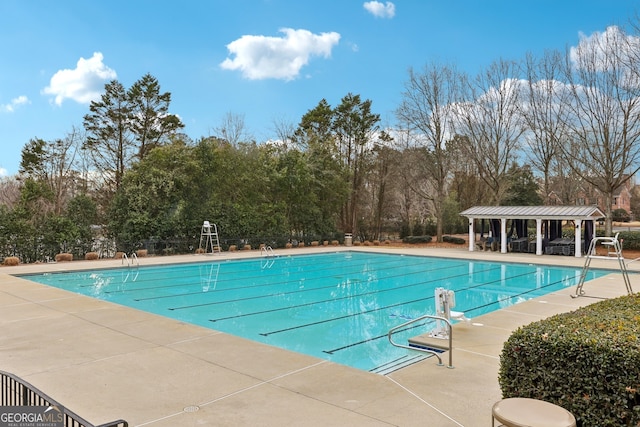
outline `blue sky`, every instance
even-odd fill
[[[640,10],[638,0],[398,0],[391,2],[344,0],[305,1],[297,0],[186,0],[177,3],[152,0],[0,0],[0,177],[18,173],[21,149],[32,137],[53,141],[82,126],[83,116],[88,113],[89,102],[99,96],[106,83],[115,78],[127,88],[148,72],[158,79],[162,91],[172,93],[171,113],[179,115],[185,125],[184,132],[193,139],[213,135],[227,113],[243,117],[248,131],[259,143],[276,137],[274,122],[296,123],[323,98],[335,107],[347,93],[360,94],[363,99],[372,99],[372,111],[381,115],[383,126],[392,126],[409,67],[420,68],[429,61],[452,63],[472,75],[499,58],[521,60],[527,52],[539,53],[547,49],[563,49],[577,44],[581,36],[601,32],[613,24],[626,28]]]

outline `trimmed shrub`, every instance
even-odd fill
[[[60,254],[56,254],[55,259],[56,262],[68,262],[73,260],[73,255],[70,253],[58,253]]]
[[[619,233],[619,238],[622,242],[622,247],[624,252],[624,249],[635,250],[640,250],[640,232],[636,231],[624,231]]]
[[[87,252],[85,255],[85,260],[97,260],[99,257],[97,252]]]
[[[640,295],[636,294],[595,303],[572,312],[558,315],[521,327],[513,333],[505,343],[500,358],[499,383],[504,397],[526,397],[547,401],[563,407],[575,415],[579,426],[640,426]]]
[[[12,256],[4,258],[3,263],[3,265],[8,266],[16,266],[20,264],[20,262],[19,258],[14,256]]]
[[[629,213],[624,209],[619,208],[621,209],[617,209],[613,210],[612,215],[612,220],[616,222],[629,222],[631,219]]]
[[[430,243],[432,240],[432,236],[427,235],[425,236],[408,236],[403,239],[403,243],[413,244],[422,243]]]
[[[445,235],[443,237],[443,242],[462,245],[466,243],[466,240],[462,238],[457,237],[453,236]]]

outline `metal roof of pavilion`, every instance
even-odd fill
[[[509,219],[534,219],[563,220],[586,219],[593,220],[606,217],[601,210],[595,206],[474,206],[460,213],[460,215],[465,216],[471,219],[498,219],[502,218]]]

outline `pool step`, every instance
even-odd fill
[[[434,337],[428,334],[423,334],[408,339],[408,346],[415,347],[430,350],[438,353],[442,353],[448,350],[449,342],[447,338],[443,339],[443,338]]]
[[[383,375],[389,374],[399,369],[412,365],[432,356],[421,354],[407,354],[407,355],[394,360],[374,368],[369,371],[371,372]]]

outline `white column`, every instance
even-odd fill
[[[474,219],[470,218],[469,221],[469,251],[474,251],[475,249],[475,238],[474,223]]]
[[[536,255],[542,255],[542,219],[537,217],[536,222]]]
[[[581,219],[575,219],[575,240],[574,238],[575,244],[575,257],[580,257],[582,256],[581,249],[581,238],[582,232],[581,223]]]
[[[506,218],[501,218],[501,253],[507,253],[507,245],[506,226]]]

